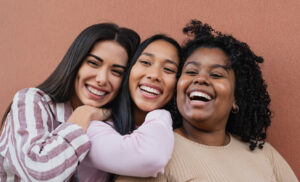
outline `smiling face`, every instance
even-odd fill
[[[141,54],[132,68],[129,78],[129,88],[131,97],[137,108],[140,110],[148,112],[162,107],[168,102],[169,102],[173,95],[176,83],[176,74],[178,70],[178,66],[179,62],[178,52],[175,46],[164,40],[156,40],[148,45]]]
[[[194,127],[200,129],[208,130],[210,131],[217,128],[225,129],[228,117],[235,101],[234,97],[235,79],[234,72],[229,66],[229,61],[227,56],[221,49],[215,48],[199,48],[194,51],[187,59],[184,65],[181,76],[178,81],[177,88],[177,105],[180,112],[183,117],[183,121],[188,123]]]
[[[92,50],[83,62],[79,70],[75,79],[75,93],[72,98],[71,102],[74,109],[81,105],[88,105],[96,107],[100,107],[108,103],[116,96],[121,84],[124,72],[127,65],[128,58],[126,50],[122,46],[116,42],[112,41],[102,41],[95,44]]]

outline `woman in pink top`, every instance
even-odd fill
[[[106,107],[116,96],[120,87],[128,63],[131,59],[139,44],[140,39],[137,33],[127,28],[122,28],[110,23],[104,23],[91,26],[84,30],[75,40],[60,63],[52,74],[40,85],[36,88],[23,89],[16,94],[11,105],[2,120],[1,125],[2,131],[0,139],[0,181],[68,181],[74,173],[79,163],[83,160],[90,148],[90,143],[88,137],[85,132],[91,120],[97,119],[102,121],[105,117],[103,110],[99,107]]]
[[[113,127],[104,122],[93,121],[89,127],[87,133],[91,141],[91,149],[86,159],[80,167],[78,171],[80,181],[108,181],[108,176],[104,171],[115,174],[142,177],[155,176],[159,173],[163,173],[165,167],[172,153],[174,138],[172,130],[172,119],[170,114],[167,110],[172,111],[172,107],[174,103],[173,97],[177,78],[180,67],[181,49],[176,41],[164,35],[154,35],[143,42],[138,49],[129,66],[129,73],[125,76],[123,84],[119,94],[112,104],[112,112],[111,121],[113,121]]]

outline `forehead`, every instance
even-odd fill
[[[228,56],[226,55],[224,51],[218,48],[198,48],[188,57],[185,63],[186,64],[188,64],[190,62],[195,62],[201,65],[214,65],[212,64],[228,65],[230,62]]]
[[[163,59],[167,59],[175,61],[177,63],[179,62],[178,53],[178,51],[176,47],[172,44],[164,40],[158,40],[151,42],[143,51],[141,56],[144,55],[143,53],[149,53],[153,55],[154,57]]]
[[[99,57],[105,61],[110,61],[117,62],[123,64],[127,64],[128,55],[124,47],[121,46],[118,42],[114,41],[107,40],[105,41],[101,41],[96,43],[90,53],[91,53],[94,55]]]

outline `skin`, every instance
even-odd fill
[[[227,56],[221,49],[215,48],[198,48],[188,57],[183,68],[182,74],[177,85],[177,105],[180,112],[183,117],[183,127],[175,131],[187,138],[199,143],[207,145],[219,146],[224,145],[229,142],[226,133],[226,125],[231,110],[235,105],[234,91],[235,87],[235,76],[233,70],[229,68],[229,61]],[[199,93],[206,94],[208,100],[202,101],[197,97],[192,98],[190,97],[192,93]]]
[[[126,50],[118,43],[114,41],[102,41],[95,44],[92,50],[83,62],[79,70],[75,79],[75,93],[72,98],[71,101],[74,111],[68,120],[76,123],[83,127],[84,131],[88,127],[89,121],[94,120],[105,120],[109,115],[109,111],[104,109],[99,108],[103,106],[111,101],[117,94],[120,87],[128,60],[128,56]]]
[[[176,84],[176,74],[178,70],[179,59],[176,47],[166,41],[162,40],[156,40],[148,45],[141,54],[132,68],[129,78],[129,86],[130,94],[132,99],[135,104],[134,113],[135,121],[144,121],[146,114],[150,111],[163,107],[172,98],[173,94]],[[139,125],[143,123],[135,123]]]

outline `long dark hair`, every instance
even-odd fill
[[[61,61],[52,74],[43,82],[37,87],[42,90],[49,95],[54,102],[64,102],[70,100],[74,92],[74,81],[78,71],[83,61],[96,43],[100,41],[109,40],[115,41],[121,45],[127,52],[128,56],[128,62],[130,61],[136,50],[140,42],[140,38],[138,34],[134,31],[128,28],[120,27],[115,24],[111,23],[101,23],[90,26],[81,32],[74,41]],[[2,119],[1,124],[1,128],[3,124],[10,109],[10,106],[6,111]]]
[[[114,103],[112,103],[112,121],[113,119],[115,129],[121,134],[127,134],[131,132],[135,129],[135,123],[133,115],[133,102],[130,96],[129,85],[129,78],[130,72],[133,66],[136,62],[139,57],[146,47],[153,42],[158,40],[162,40],[166,41],[175,46],[178,52],[179,62],[179,66],[178,70],[182,67],[181,58],[182,57],[181,48],[177,42],[173,39],[165,35],[161,34],[157,34],[149,38],[142,42],[132,59],[132,61],[130,62],[127,74],[126,74],[120,91],[118,96],[116,98]],[[174,95],[170,102],[163,107],[171,112],[174,110],[175,106],[174,96],[177,94],[174,94]],[[178,79],[179,75],[179,70],[177,76]]]
[[[264,59],[253,52],[247,44],[236,39],[230,35],[223,34],[214,30],[212,27],[197,20],[193,20],[182,30],[185,34],[194,36],[193,38],[187,41],[184,47],[184,61],[196,50],[202,47],[211,48],[219,48],[227,55],[230,61],[230,65],[234,72],[235,76],[235,89],[234,94],[236,103],[239,107],[239,113],[230,113],[230,115],[227,122],[226,131],[240,137],[242,141],[250,143],[249,147],[252,151],[257,147],[262,148],[267,135],[266,132],[271,122],[270,118],[271,116],[271,112],[269,106],[271,100],[267,91],[267,86],[263,78],[259,64],[263,63]]]

